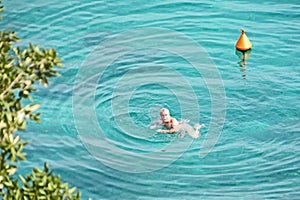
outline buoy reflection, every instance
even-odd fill
[[[242,76],[245,80],[246,78],[246,66],[247,62],[246,61],[250,58],[251,54],[251,49],[247,51],[242,51],[236,50],[235,54],[240,58],[240,61],[238,63],[240,67],[240,71],[242,72]]]

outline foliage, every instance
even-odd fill
[[[61,58],[57,58],[57,52],[53,49],[40,49],[40,47],[31,44],[26,48],[15,47],[16,43],[19,39],[15,32],[9,31],[0,31],[0,199],[80,199],[80,193],[75,187],[70,189],[67,183],[62,183],[60,177],[53,174],[49,169],[47,163],[44,164],[44,170],[34,168],[31,174],[25,177],[16,175],[17,166],[17,162],[24,160],[27,153],[23,152],[23,147],[28,143],[21,140],[20,136],[15,133],[20,130],[25,130],[27,122],[31,120],[38,122],[40,121],[40,113],[34,112],[39,108],[40,104],[34,104],[31,93],[35,91],[34,83],[38,81],[45,86],[48,87],[48,78],[54,77],[59,74],[54,67],[61,67]],[[31,102],[27,105],[23,105],[24,101]],[[4,8],[0,7],[0,13]]]

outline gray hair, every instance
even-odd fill
[[[160,114],[164,113],[165,112],[171,113],[170,112],[167,108],[163,108],[160,110]]]

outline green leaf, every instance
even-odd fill
[[[11,180],[4,182],[4,186],[9,187],[7,188],[13,187],[13,184]]]
[[[12,121],[12,116],[10,112],[6,112],[8,113],[4,113],[6,114],[6,118],[9,123]]]
[[[46,195],[46,193],[44,189],[39,189],[39,194]],[[40,196],[40,199],[46,199],[46,197]]]
[[[23,176],[21,175],[19,175],[19,177],[20,179],[23,184],[27,183],[27,182]]]
[[[44,170],[47,174],[49,170],[49,168],[48,163],[46,161],[44,164]]]
[[[25,155],[26,157],[26,153],[24,151],[23,153],[19,153],[17,154],[18,158],[22,160],[26,160]]]
[[[10,167],[7,171],[10,176],[14,175],[16,171],[17,167],[15,166],[10,166]]]
[[[75,192],[77,188],[75,187],[74,187],[70,189],[69,192],[71,194]]]
[[[33,112],[39,108],[40,106],[40,104],[35,104],[30,106],[30,111]]]

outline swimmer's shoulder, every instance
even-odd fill
[[[172,124],[175,125],[179,125],[179,122],[176,120],[177,119],[172,117],[171,120],[172,118]]]

